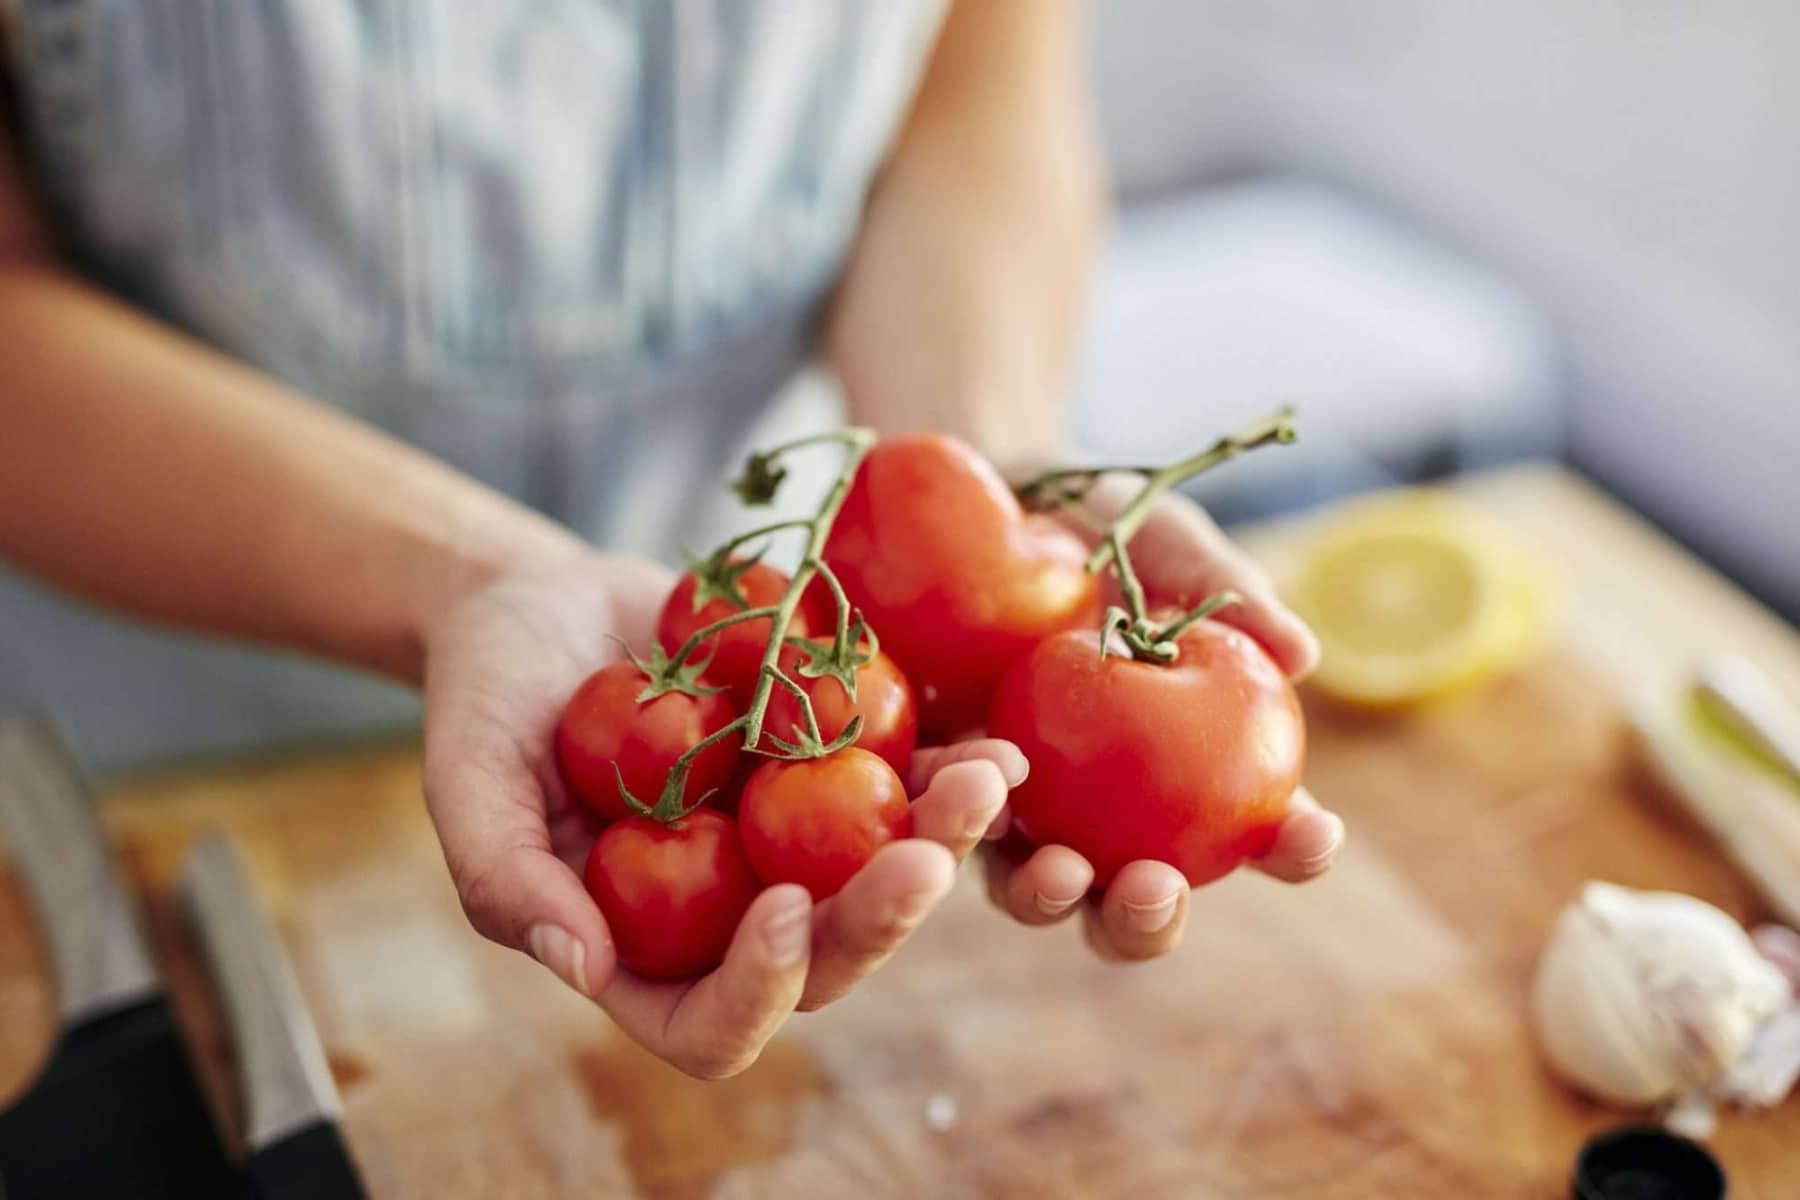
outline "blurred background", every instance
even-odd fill
[[[1776,1],[1445,4],[1424,0],[1117,0],[1093,6],[1094,64],[1106,144],[1122,199],[1117,240],[1100,279],[1076,402],[1077,438],[1106,455],[1200,442],[1220,428],[1220,409],[1247,417],[1279,398],[1301,405],[1305,453],[1259,456],[1223,475],[1204,495],[1228,519],[1394,478],[1410,479],[1528,454],[1564,456],[1791,618],[1800,616],[1800,539],[1790,515],[1800,454],[1800,114],[1800,7]]]

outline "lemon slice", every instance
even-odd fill
[[[1447,493],[1425,489],[1388,493],[1349,505],[1329,519],[1303,557],[1291,590],[1295,608],[1319,635],[1324,655],[1312,682],[1322,692],[1360,706],[1383,708],[1411,705],[1467,690],[1518,664],[1537,648],[1547,624],[1550,591],[1545,571],[1503,525]]]

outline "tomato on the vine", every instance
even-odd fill
[[[708,625],[746,609],[779,606],[791,581],[784,572],[759,561],[731,563],[732,585],[745,603],[741,606],[715,594],[696,607],[695,600],[702,587],[693,569],[683,573],[663,605],[657,625],[657,639],[666,654],[673,656],[692,635]],[[708,663],[703,678],[729,688],[735,704],[747,705],[754,690],[771,628],[771,620],[763,616],[732,625],[702,643],[688,661]],[[812,590],[797,609],[786,633],[799,636],[830,632],[832,625]]]
[[[1306,737],[1296,694],[1280,670],[1249,636],[1216,621],[1202,620],[1177,636],[1178,658],[1169,665],[1136,661],[1119,650],[1102,655],[1098,631],[1065,632],[1041,643],[1009,670],[994,699],[987,731],[1016,743],[1033,766],[1029,776],[1009,797],[1018,829],[1037,844],[1063,844],[1087,857],[1101,886],[1132,860],[1155,859],[1174,865],[1196,887],[1270,851],[1301,775]]]
[[[742,917],[762,886],[751,869],[735,821],[721,813],[701,807],[670,824],[635,815],[603,829],[590,852],[584,872],[585,885],[607,921],[619,961],[637,974],[656,979],[681,979],[703,974],[720,964]]]
[[[882,758],[853,746],[822,758],[770,761],[752,775],[739,801],[739,820],[744,846],[757,875],[767,883],[795,882],[804,885],[817,901],[835,894],[885,844],[911,835],[910,807],[901,780]]]
[[[822,742],[829,743],[840,736],[853,718],[860,715],[864,721],[854,746],[879,756],[898,773],[905,774],[917,741],[918,717],[912,690],[897,664],[883,651],[878,651],[867,664],[855,670],[856,696],[852,700],[841,681],[834,677],[807,678],[798,671],[806,656],[797,646],[789,645],[782,649],[779,664],[783,673],[808,693]],[[798,701],[786,688],[776,687],[771,695],[763,729],[793,744],[805,730],[804,716]]]
[[[871,450],[861,464],[823,555],[913,685],[924,731],[939,738],[959,734],[982,723],[994,688],[1007,668],[1042,638],[1099,622],[1100,581],[1083,568],[1087,552],[1080,539],[1050,516],[1026,513],[991,464],[965,444],[946,436],[922,434],[885,439]]]
[[[734,719],[737,713],[723,694],[694,695],[672,690],[642,704],[637,700],[650,680],[632,661],[619,661],[600,669],[583,682],[571,697],[560,718],[554,736],[554,754],[564,782],[585,805],[611,820],[631,815],[618,787],[620,780],[642,804],[655,805],[671,767],[683,753]],[[740,752],[735,734],[703,750],[692,762],[683,795],[688,803],[730,782]]]

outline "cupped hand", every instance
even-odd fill
[[[670,983],[641,979],[618,964],[604,919],[578,874],[599,827],[561,784],[552,755],[552,729],[569,694],[588,673],[620,654],[609,635],[646,647],[672,577],[660,566],[625,557],[580,553],[495,579],[447,608],[428,633],[425,690],[425,784],[427,800],[460,899],[472,925],[488,938],[534,957],[609,1013],[628,1035],[687,1073],[716,1079],[745,1069],[792,1010],[817,1008],[839,997],[888,958],[950,888],[956,866],[998,818],[1008,788],[1023,779],[1023,758],[1005,743],[975,742],[917,754],[910,774],[915,836],[886,846],[836,896],[814,905],[804,890],[790,884],[769,888],[751,904],[719,969],[700,979]]]
[[[1175,867],[1149,859],[1123,867],[1100,897],[1090,898],[1095,872],[1082,856],[1064,845],[1033,847],[1008,832],[1004,813],[990,833],[996,842],[986,856],[987,887],[994,902],[1021,923],[1050,925],[1080,914],[1088,942],[1103,958],[1137,961],[1163,955],[1179,944],[1186,922],[1190,888]],[[1291,678],[1300,679],[1317,665],[1318,643],[1303,622],[1278,599],[1272,578],[1231,541],[1199,506],[1179,495],[1163,495],[1129,545],[1131,560],[1151,605],[1189,609],[1222,590],[1237,592],[1241,602],[1222,608],[1215,617],[1251,635]],[[1344,839],[1344,823],[1302,788],[1296,792],[1271,852],[1250,865],[1277,879],[1298,884],[1326,872]],[[1094,516],[1109,522],[1131,501],[1142,481],[1126,476],[1107,476],[1089,492],[1085,505]]]

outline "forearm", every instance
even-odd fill
[[[952,8],[904,130],[869,203],[865,225],[826,326],[826,352],[845,384],[853,419],[883,430],[930,428],[961,435],[1000,459],[1048,458],[1058,450],[1063,426],[1061,404],[1090,270],[1106,216],[1105,181],[1089,113],[1079,6],[1066,0],[964,0]]]
[[[436,610],[464,588],[522,557],[569,550],[573,535],[424,455],[128,310],[41,260],[0,261],[0,340],[10,365],[0,380],[0,555],[90,598],[162,621],[301,649],[414,681],[420,672],[423,634]]]

